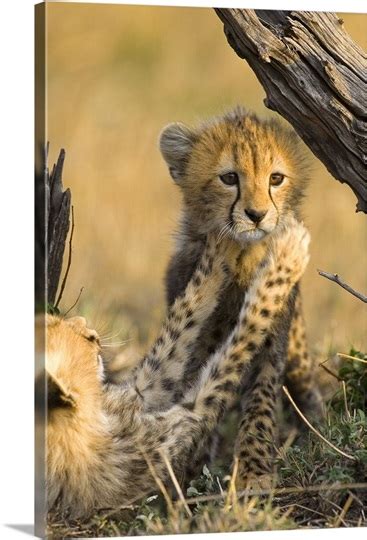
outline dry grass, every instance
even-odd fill
[[[235,487],[236,466],[231,477],[226,474],[226,469],[216,466],[210,471],[205,465],[200,476],[192,480],[184,491],[178,484],[168,461],[167,466],[173,480],[172,489],[168,491],[158,479],[153,465],[146,456],[152,476],[152,494],[143,500],[124,507],[102,511],[83,521],[70,521],[55,512],[49,517],[49,537],[54,539],[61,538],[171,534],[199,532],[227,532],[305,528],[366,526],[367,484],[367,418],[365,413],[367,390],[367,355],[352,350],[347,358],[330,360],[331,368],[336,372],[338,383],[327,403],[327,415],[316,431],[307,431],[301,440],[291,446],[287,443],[277,449],[278,475],[277,486],[270,490],[236,492]]]

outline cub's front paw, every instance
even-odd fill
[[[272,242],[272,252],[273,264],[278,274],[284,273],[287,278],[294,284],[299,281],[305,270],[309,261],[309,252],[310,234],[304,225],[293,218],[291,218],[278,234],[274,235]]]

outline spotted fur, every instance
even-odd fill
[[[299,208],[309,176],[309,168],[295,133],[276,120],[262,121],[240,107],[221,117],[215,118],[195,128],[180,124],[171,124],[163,130],[160,140],[160,147],[173,179],[179,185],[183,198],[183,210],[177,238],[176,248],[166,274],[167,297],[169,306],[186,286],[196,267],[207,234],[216,234],[219,240],[228,245],[227,260],[232,276],[223,291],[217,308],[203,329],[192,352],[191,361],[185,380],[187,385],[191,384],[206,359],[228,336],[233,328],[244,298],[257,274],[259,266],[268,251],[272,235],[280,228],[286,225],[290,217],[299,219]],[[288,359],[285,369],[285,376],[295,400],[304,407],[306,414],[321,412],[321,399],[314,379],[313,360],[308,356],[298,284],[292,301],[287,308],[287,314],[275,321],[273,340],[276,354]],[[258,354],[253,364],[262,366],[271,353],[264,347]],[[273,174],[285,176],[280,185],[270,185]],[[228,185],[225,180],[235,172],[238,182]],[[281,279],[278,275],[273,281],[276,287],[282,287]],[[273,383],[275,393],[284,374]],[[240,433],[236,448],[240,447],[243,438]],[[238,450],[241,460],[247,451]],[[241,430],[248,429],[245,421]],[[269,284],[264,287],[264,295],[268,288]],[[262,374],[257,374],[257,383]]]
[[[177,366],[190,362],[190,349],[197,339],[196,325],[201,326],[215,308],[227,276],[221,247],[215,254],[212,240],[207,243],[197,270],[185,291],[174,303],[165,322],[160,336],[131,379],[122,384],[104,383],[101,371],[100,352],[98,334],[87,328],[84,318],[63,319],[47,316],[46,365],[50,401],[47,422],[47,445],[46,468],[48,505],[50,509],[59,509],[68,517],[86,516],[101,508],[114,507],[132,502],[156,489],[153,477],[169,483],[169,475],[165,460],[169,460],[177,477],[181,477],[198,448],[205,445],[211,432],[236,398],[244,370],[250,366],[255,351],[261,347],[271,329],[273,319],[280,313],[294,285],[304,271],[308,258],[308,234],[302,225],[294,222],[289,228],[274,236],[268,254],[251,284],[235,325],[227,339],[209,359],[194,385],[182,395],[182,399],[163,410],[148,412],[158,395],[153,389],[157,381],[156,373],[161,373],[165,380],[171,361]],[[263,293],[265,284],[278,278],[282,279],[280,286],[267,287],[267,294]],[[175,374],[168,371],[179,385],[185,369]],[[166,394],[171,401],[170,384]],[[261,314],[264,310],[270,314],[267,318]],[[195,315],[195,325],[188,324]],[[258,331],[250,332],[255,325]]]

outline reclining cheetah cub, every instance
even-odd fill
[[[290,216],[299,218],[299,208],[308,175],[308,169],[301,153],[296,135],[276,121],[261,121],[240,107],[224,116],[211,120],[195,129],[176,123],[165,127],[160,139],[161,152],[168,165],[171,176],[180,188],[183,196],[183,209],[175,253],[171,259],[166,276],[167,296],[169,306],[183,290],[190,279],[200,257],[207,234],[213,233],[230,246],[227,262],[231,268],[232,277],[223,291],[217,308],[203,329],[192,351],[191,363],[185,375],[187,386],[194,380],[198,371],[206,360],[227,337],[233,328],[244,298],[257,274],[259,264],[267,252],[272,234],[285,224]],[[240,475],[245,479],[247,466],[245,456],[251,453],[250,446],[262,437],[261,424],[255,422],[262,396],[274,399],[269,415],[273,417],[280,379],[272,372],[271,359],[277,357],[288,358],[285,375],[286,383],[298,404],[309,414],[321,412],[321,400],[314,378],[312,361],[307,351],[299,290],[297,284],[295,292],[295,306],[289,306],[289,313],[278,320],[272,330],[272,337],[268,339],[255,359],[255,369],[252,379],[253,391],[244,393],[246,397],[245,409],[252,413],[245,417],[236,444],[236,450],[240,457]],[[255,452],[253,459],[265,461],[261,452]],[[263,310],[262,317],[269,317],[267,310]],[[274,285],[282,284],[279,276]]]
[[[224,262],[224,248],[210,237],[204,246],[201,259],[186,288],[171,306],[159,337],[130,380],[118,385],[104,383],[98,334],[86,327],[85,320],[80,317],[64,320],[51,316],[47,316],[46,365],[48,385],[48,403],[46,468],[48,507],[70,513],[68,517],[85,516],[99,508],[115,507],[135,500],[154,490],[152,471],[164,482],[169,482],[167,458],[179,478],[199,447],[203,446],[227,408],[231,406],[236,396],[245,367],[249,365],[255,352],[260,349],[271,327],[274,316],[281,311],[294,285],[302,275],[308,260],[308,233],[302,225],[292,220],[289,227],[272,238],[270,249],[249,289],[233,330],[200,372],[196,383],[182,397],[177,404],[170,404],[172,394],[161,389],[165,386],[180,386],[190,360],[190,354],[205,324],[217,306],[221,291],[228,277]],[[150,412],[161,399],[159,406],[167,410]],[[269,317],[261,316],[263,309],[269,313]]]

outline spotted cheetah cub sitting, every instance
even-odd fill
[[[167,297],[169,306],[182,293],[197,266],[207,234],[217,234],[218,240],[230,246],[227,258],[232,276],[222,293],[218,306],[209,319],[192,350],[191,362],[184,377],[188,387],[205,361],[228,336],[236,323],[238,314],[258,271],[259,265],[269,248],[273,234],[287,223],[289,217],[299,218],[299,208],[309,172],[295,133],[274,120],[262,121],[240,107],[222,117],[214,118],[194,129],[180,123],[169,124],[161,134],[160,148],[173,179],[180,189],[183,197],[183,210],[177,237],[176,248],[169,265],[166,277]],[[246,392],[245,409],[247,413],[243,418],[236,444],[236,452],[240,458],[239,475],[245,484],[250,469],[260,471],[270,469],[271,453],[275,438],[275,407],[284,373],[278,374],[275,364],[281,364],[287,358],[285,369],[285,382],[296,401],[305,412],[321,412],[321,398],[314,379],[313,363],[307,351],[298,283],[294,292],[294,305],[289,304],[287,313],[277,319],[271,327],[271,334],[256,355],[253,376],[246,383],[252,385],[252,393]],[[264,400],[269,402],[266,424],[274,425],[270,435],[264,436],[263,422],[258,422],[258,416],[264,407]],[[271,286],[282,286],[282,277],[264,283],[264,295]],[[261,313],[264,319],[270,316],[265,308]]]
[[[218,305],[220,294],[228,278],[224,260],[225,249],[211,236],[204,245],[201,258],[186,288],[173,303],[157,340],[129,380],[117,385],[104,382],[99,339],[96,332],[87,328],[84,319],[80,317],[64,320],[51,316],[47,316],[46,365],[48,396],[46,471],[48,507],[69,513],[69,517],[86,516],[100,508],[114,507],[131,502],[155,490],[152,472],[163,482],[169,482],[168,461],[179,479],[199,447],[203,446],[225,411],[233,404],[245,367],[250,364],[255,352],[260,349],[270,329],[274,316],[281,311],[294,285],[300,278],[307,264],[309,236],[304,227],[293,220],[288,227],[272,238],[270,248],[249,288],[233,329],[221,346],[210,356],[206,365],[199,373],[196,383],[173,404],[171,398],[175,391],[164,391],[164,387],[179,387],[189,365],[191,351],[209,318]],[[261,316],[263,309],[269,313],[269,317]]]

